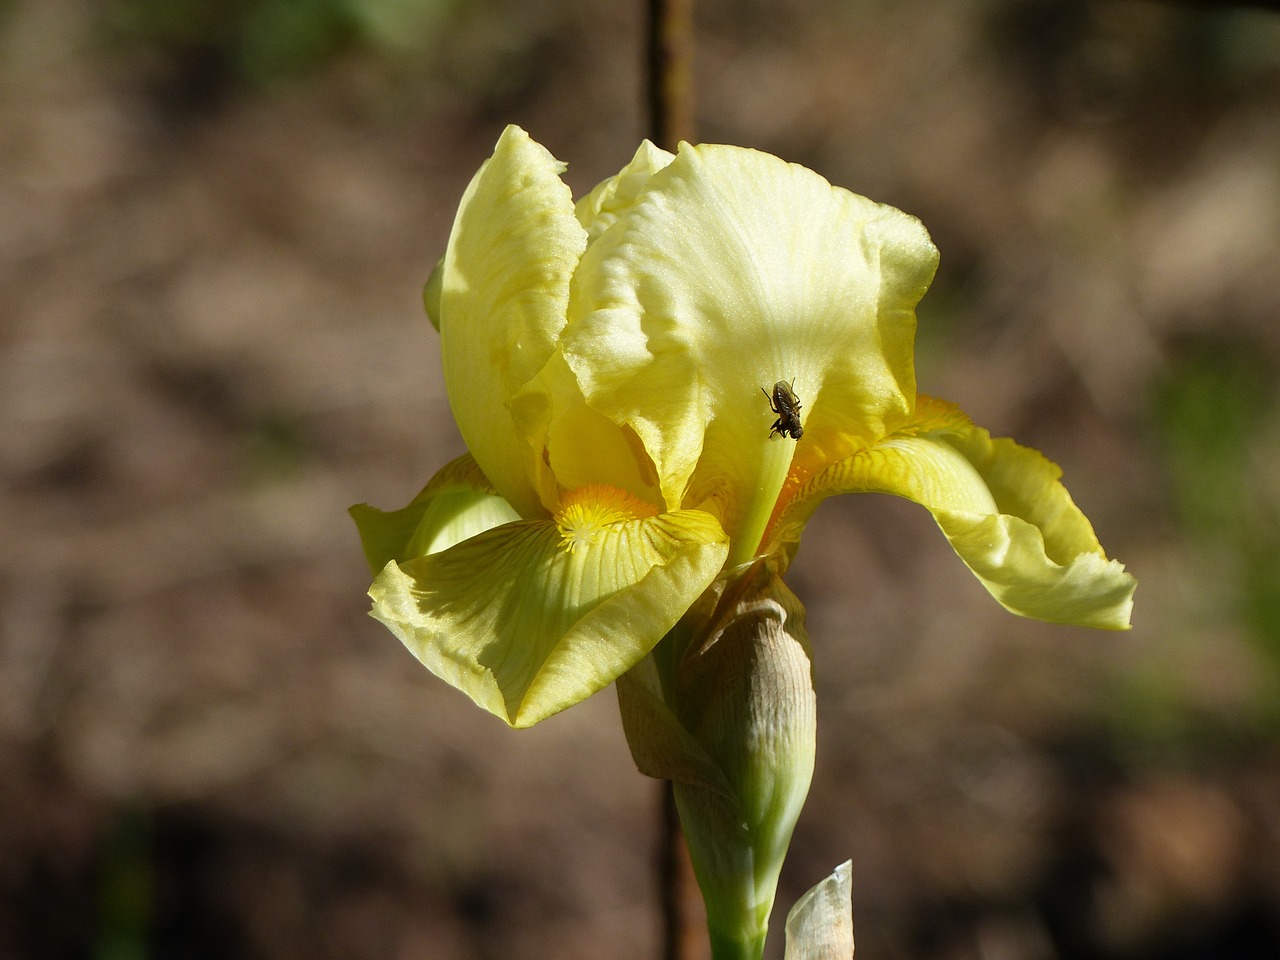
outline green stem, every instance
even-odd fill
[[[729,937],[716,930],[710,930],[711,950],[713,960],[759,960],[763,955],[765,943],[765,935],[761,934],[755,938],[745,941]]]

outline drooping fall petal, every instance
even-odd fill
[[[438,552],[484,531],[520,519],[512,507],[497,494],[469,455],[465,455],[443,467],[410,504],[398,511],[383,511],[365,504],[353,505],[349,511],[357,526],[371,571],[376,574],[391,560],[401,561]]]
[[[915,418],[885,439],[829,467],[799,487],[774,527],[772,539],[777,544],[795,543],[804,522],[824,497],[837,493],[876,492],[893,494],[915,501],[929,510],[961,558],[1001,604],[1014,613],[1042,620],[1110,629],[1128,629],[1136,581],[1118,561],[1108,560],[1089,523],[1060,482],[1061,469],[1040,454],[1006,439],[993,439],[950,404],[922,396]]]
[[[694,510],[581,527],[575,532],[554,521],[521,521],[492,529],[437,553],[400,563],[389,562],[372,584],[373,616],[383,622],[431,671],[513,726],[526,727],[587,697],[639,661],[682,615],[718,573],[728,549],[725,536],[711,516]]]

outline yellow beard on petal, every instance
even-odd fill
[[[611,525],[637,519],[655,516],[658,512],[655,507],[618,488],[603,484],[591,484],[566,492],[553,515],[561,536],[561,545],[572,554],[580,547],[591,547]]]

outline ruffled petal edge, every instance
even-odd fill
[[[1038,452],[1005,438],[993,439],[953,405],[921,395],[913,419],[887,437],[786,490],[770,536],[772,548],[784,554],[793,550],[803,525],[821,500],[836,493],[882,492],[907,498],[929,509],[957,553],[999,603],[1011,612],[1040,620],[1117,630],[1129,629],[1136,581],[1118,561],[1108,559],[1091,526],[1060,481],[1061,469]]]

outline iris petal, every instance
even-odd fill
[[[513,508],[497,494],[469,455],[464,455],[441,469],[409,505],[397,511],[383,511],[365,504],[353,505],[349,511],[357,526],[371,571],[376,574],[391,560],[402,561],[437,552],[494,527],[520,519]]]
[[[444,376],[454,417],[473,457],[501,494],[525,517],[544,515],[558,494],[540,452],[521,435],[505,407],[509,398],[538,372],[550,357],[566,317],[570,279],[587,239],[574,214],[570,190],[559,178],[565,166],[516,126],[505,130],[491,158],[481,168],[465,191],[442,264],[424,294],[428,307],[438,310]]]
[[[645,139],[631,161],[616,175],[603,181],[576,204],[575,212],[582,226],[588,230],[589,241],[593,241],[631,207],[654,173],[670,164],[675,156]]]
[[[577,380],[560,353],[555,353],[533,380],[509,401],[508,408],[522,434],[537,448],[545,451],[545,460],[560,487],[570,489],[595,483],[602,483],[625,490],[649,504],[663,505],[655,468],[635,433],[625,426],[620,426],[586,403]]]
[[[552,521],[523,521],[500,526],[439,553],[383,568],[370,590],[374,617],[383,622],[431,671],[513,726],[526,727],[586,698],[638,662],[678,620],[719,571],[727,551],[727,539],[712,516],[698,511],[684,511],[615,523],[572,551],[565,548],[561,529]]]
[[[637,433],[654,462],[668,506],[712,501],[735,542],[735,559],[751,556],[794,457],[827,460],[845,456],[896,426],[908,416],[915,388],[912,364],[915,307],[936,267],[936,252],[918,220],[833,186],[816,173],[762,153],[735,147],[683,145],[675,160],[650,176],[632,205],[589,246],[577,271],[563,349],[589,404]],[[762,392],[780,380],[792,381],[803,408],[804,441],[769,440],[773,414]]]
[[[1061,469],[1040,454],[1006,439],[993,439],[951,405],[922,396],[914,419],[884,440],[824,470],[796,489],[773,527],[772,545],[787,550],[798,540],[800,529],[821,500],[834,493],[879,492],[903,496],[928,508],[953,547],[993,596],[1011,612],[1041,620],[1112,629],[1128,629],[1135,581],[1118,561],[1108,560],[1089,522],[1060,483]]]

